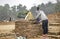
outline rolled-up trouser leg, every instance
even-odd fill
[[[43,20],[42,23],[43,34],[48,34],[48,20]]]

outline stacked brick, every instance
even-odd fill
[[[48,15],[49,25],[49,29],[48,27],[49,30],[50,35],[51,34],[60,35],[60,13],[58,12],[59,13],[50,14]]]
[[[20,20],[21,21],[16,21],[15,24],[15,32],[16,34],[19,33],[19,36],[23,36],[32,37],[37,36],[42,34],[42,29],[40,24],[33,24],[33,22],[32,21]]]
[[[15,39],[15,31],[14,33],[15,26],[15,22],[10,21],[12,22],[1,22],[0,20],[0,39]]]
[[[0,39],[15,39],[15,34],[13,33],[14,34],[8,33],[1,33],[0,35]]]
[[[52,13],[54,14],[49,14],[48,17],[49,23],[60,23],[60,13]]]

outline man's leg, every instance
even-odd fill
[[[43,38],[44,36],[45,38],[49,36],[47,36],[48,32],[48,20],[43,20],[42,23],[43,34]]]

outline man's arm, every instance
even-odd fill
[[[39,16],[40,14],[41,16],[40,12],[39,15],[38,13],[35,19],[37,19]]]

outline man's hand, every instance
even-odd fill
[[[38,21],[41,22],[42,22],[42,20]]]

